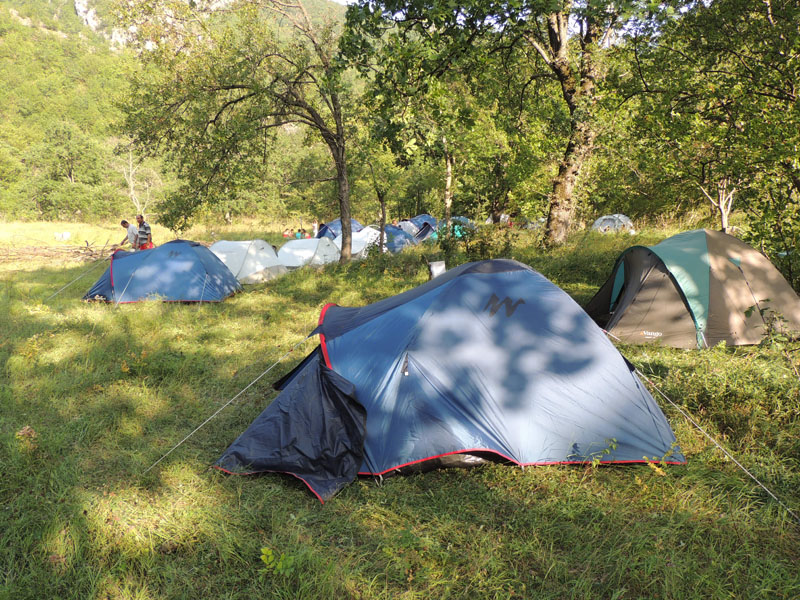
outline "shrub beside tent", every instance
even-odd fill
[[[301,478],[322,501],[331,497],[358,475],[380,475],[449,463],[470,464],[486,457],[521,465],[642,462],[662,459],[675,464],[685,462],[663,413],[606,336],[565,292],[525,265],[508,259],[464,264],[412,290],[357,309],[326,305],[316,329],[321,345],[277,385],[283,391],[217,461],[216,467],[231,473],[282,472]]]
[[[728,234],[702,229],[678,234],[652,247],[634,246],[624,251],[617,260],[609,278],[586,306],[588,314],[615,337],[626,343],[642,343],[650,341],[681,348],[709,347],[723,341],[730,345],[756,344],[761,341],[770,326],[800,331],[800,302],[798,296],[768,259],[747,244]]]
[[[301,267],[306,265],[319,266],[338,261],[340,256],[340,252],[331,239],[327,237],[320,238],[300,239],[290,240],[281,247],[278,252],[278,259],[282,265],[290,269]]]
[[[231,271],[240,283],[247,284],[253,284],[267,281],[286,273],[288,269],[278,261],[278,257],[272,246],[263,240],[256,239],[247,241],[217,241],[209,248]]]
[[[83,300],[99,300],[118,303],[127,303],[150,299],[186,302],[217,302],[241,290],[241,286],[226,265],[205,246],[192,241],[174,240],[153,249],[133,252],[119,250],[112,255],[108,269],[84,296]]]

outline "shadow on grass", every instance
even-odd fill
[[[43,307],[33,301],[33,291],[52,293],[83,268],[33,270],[0,277],[0,310],[11,317],[0,324],[1,371],[6,383],[0,388],[3,476],[0,480],[0,598],[262,597],[291,598],[499,597],[574,598],[609,597],[796,597],[800,588],[798,531],[727,464],[691,458],[687,468],[667,469],[664,477],[647,467],[589,469],[558,467],[519,469],[491,465],[470,471],[450,470],[389,479],[381,486],[361,479],[323,507],[300,483],[280,474],[247,479],[230,477],[205,469],[263,408],[272,394],[267,377],[145,477],[139,474],[315,327],[321,306],[330,301],[359,306],[413,287],[427,278],[421,260],[411,254],[388,267],[366,263],[291,274],[217,305],[189,306],[154,303],[115,307],[80,303],[81,289]],[[773,360],[729,352],[694,354],[650,350],[644,366],[665,380],[676,402],[705,410],[703,423],[714,422],[716,410],[763,411],[753,425],[773,438],[756,442],[739,427],[741,444],[754,451],[767,442],[753,460],[764,460],[796,504],[795,424],[791,416],[796,397]],[[593,270],[579,268],[566,256],[550,264],[542,253],[539,270],[561,286],[545,269],[550,268],[571,284],[589,284]],[[265,546],[288,558],[282,570],[267,568],[258,557]],[[36,432],[35,448],[27,449],[18,432],[27,424]],[[302,348],[273,371],[276,379],[304,356]],[[771,461],[773,451],[788,460]]]

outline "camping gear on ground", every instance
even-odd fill
[[[226,450],[214,466],[230,473],[284,472],[303,480],[322,501],[328,499],[359,474],[377,476],[447,464],[469,465],[488,458],[521,465],[645,462],[655,460],[681,464],[685,462],[662,411],[606,336],[566,293],[530,267],[512,260],[491,260],[461,265],[412,290],[360,308],[325,305],[314,333],[320,335],[320,346],[274,386],[283,391]]]
[[[118,250],[111,257],[109,267],[82,299],[122,303],[135,302],[148,299],[157,299],[165,301],[200,302],[213,302],[220,301],[242,289],[235,277],[224,263],[206,247],[193,241],[174,240],[152,249],[133,252]]]
[[[755,344],[762,340],[770,324],[796,331],[800,329],[800,299],[774,266],[760,253],[735,237],[721,232],[702,229],[677,234],[652,247],[634,246],[624,251],[617,260],[609,278],[586,306],[587,313],[612,335],[626,343],[641,343],[652,341],[679,348],[709,347],[723,341],[730,345]]]
[[[628,232],[632,234],[636,234],[633,223],[630,218],[623,214],[603,215],[595,221],[592,226],[592,229],[601,233],[616,232]]]
[[[353,260],[360,260],[366,258],[372,247],[377,247],[380,237],[380,231],[368,226],[352,234],[351,239],[351,256]],[[342,235],[340,234],[333,240],[336,246],[341,252]]]
[[[432,279],[439,276],[444,274],[446,271],[446,261],[442,260],[443,261],[432,261],[428,263],[429,279]]]
[[[318,238],[326,237],[332,240],[342,233],[341,219],[337,219],[321,225],[316,236]],[[354,233],[360,231],[364,226],[354,219],[351,219],[351,232]]]
[[[208,248],[228,267],[241,284],[254,284],[270,280],[287,272],[287,268],[279,262],[277,254],[274,248],[264,240],[257,239],[246,241],[229,241],[225,240],[217,241]]]
[[[338,261],[340,256],[340,252],[331,239],[326,237],[321,238],[295,239],[287,242],[278,250],[278,258],[281,264],[290,269],[301,267],[306,265],[319,266]]]

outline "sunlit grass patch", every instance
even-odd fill
[[[657,396],[689,461],[686,466],[555,466],[524,469],[497,464],[354,482],[323,507],[297,479],[276,473],[253,477],[228,476],[209,467],[276,395],[270,386],[317,345],[317,337],[306,340],[326,302],[359,307],[407,290],[428,280],[427,261],[437,258],[435,247],[420,247],[395,256],[376,255],[360,263],[300,269],[212,306],[150,302],[118,306],[80,301],[93,276],[88,276],[47,302],[42,300],[85,270],[83,265],[37,261],[20,271],[4,262],[0,269],[0,361],[0,533],[0,598],[514,598],[645,598],[800,597],[800,529],[777,504],[674,408]],[[795,511],[800,503],[800,383],[794,372],[799,360],[795,345],[765,343],[761,346],[688,351],[648,346],[618,346],[626,357]],[[632,242],[649,245],[667,236],[656,229],[630,238],[579,233],[563,248],[548,253],[520,237],[513,256],[534,267],[583,303],[604,280],[619,253]],[[176,445],[275,363],[274,369],[180,445]],[[261,232],[232,228],[224,234],[261,238]],[[455,252],[448,267],[465,261],[467,256]],[[197,238],[210,241],[210,232],[197,230]],[[174,448],[155,468],[146,470]]]

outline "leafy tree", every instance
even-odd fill
[[[596,136],[593,119],[598,83],[603,77],[600,58],[603,46],[627,17],[634,4],[630,2],[614,3],[596,0],[547,2],[531,1],[500,3],[489,0],[474,0],[456,5],[439,3],[433,0],[363,0],[348,11],[349,36],[346,41],[347,54],[363,64],[374,67],[387,88],[400,88],[412,93],[425,83],[426,78],[443,76],[457,62],[468,58],[474,62],[469,71],[480,73],[487,57],[505,57],[508,49],[521,48],[533,51],[538,60],[530,77],[542,77],[547,73],[558,82],[562,99],[569,115],[568,138],[550,192],[546,240],[551,244],[561,244],[565,239],[575,210],[573,191],[582,166],[592,152]]]
[[[743,0],[722,0],[711,3],[692,3],[667,22],[650,23],[641,39],[622,49],[629,52],[632,67],[624,89],[640,103],[636,134],[661,150],[660,161],[652,161],[649,169],[667,179],[692,181],[719,213],[723,230],[727,227],[727,219],[735,193],[752,218],[752,239],[775,258],[792,255],[786,249],[796,244],[800,185],[800,164],[797,159],[797,149],[800,144],[800,107],[796,85],[800,78],[800,8],[795,1],[754,3]]]
[[[128,149],[118,160],[115,165],[125,180],[128,196],[135,209],[137,214],[147,214],[147,210],[158,193],[163,186],[163,181],[158,169],[154,165],[144,163],[136,158],[132,150]]]
[[[127,103],[127,128],[142,150],[151,153],[162,151],[168,155],[185,184],[165,202],[160,220],[173,229],[182,229],[199,206],[236,193],[261,172],[268,161],[277,130],[295,125],[306,127],[326,144],[334,165],[339,211],[343,224],[342,262],[350,259],[350,210],[345,112],[348,85],[335,49],[338,36],[334,23],[314,23],[301,0],[285,2],[274,0],[244,0],[217,11],[208,3],[186,3],[179,0],[133,0],[127,15],[135,24],[143,67],[135,77],[132,94]]]
[[[101,152],[94,140],[80,130],[75,124],[68,122],[62,122],[54,125],[47,130],[43,141],[28,152],[28,163],[36,170],[49,179],[57,181],[65,181],[71,183],[97,184],[101,178]]]
[[[108,167],[113,158],[113,128],[119,113],[113,103],[124,86],[122,71],[128,58],[126,52],[111,52],[106,42],[83,28],[76,16],[71,2],[60,0],[47,4],[15,1],[0,4],[0,128],[0,210],[5,218],[68,218],[97,219],[116,213],[124,199],[118,191],[119,182]]]

